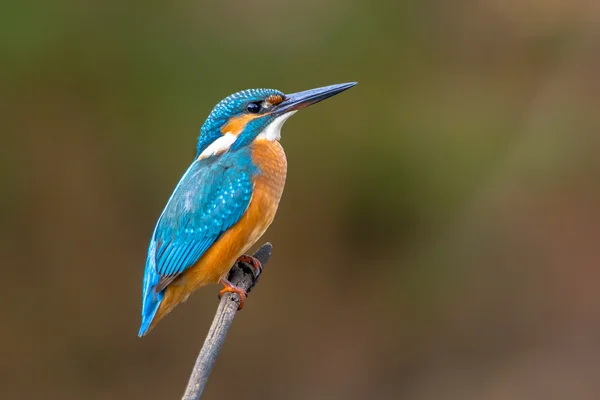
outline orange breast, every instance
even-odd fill
[[[247,210],[238,222],[223,234],[203,255],[194,266],[189,269],[165,289],[165,294],[153,321],[152,327],[178,304],[186,299],[196,289],[207,284],[216,283],[227,274],[235,261],[260,239],[274,219],[284,188],[287,170],[287,162],[283,148],[278,141],[255,140],[252,145],[252,157],[254,164],[261,170],[254,179],[254,188],[252,197]]]

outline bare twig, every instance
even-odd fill
[[[214,319],[192,371],[185,393],[182,400],[198,400],[201,396],[211,371],[231,325],[236,314],[241,299],[237,293],[226,293],[221,299]],[[232,268],[227,279],[235,285],[249,292],[256,283],[259,276],[255,274],[254,269],[244,263],[236,263]],[[271,243],[265,243],[254,255],[264,266],[270,258],[272,247]]]

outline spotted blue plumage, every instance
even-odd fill
[[[148,330],[164,295],[164,288],[157,288],[162,279],[171,280],[196,263],[202,255],[222,234],[239,220],[248,207],[253,191],[253,176],[260,171],[252,163],[250,149],[244,148],[237,151],[227,153],[220,157],[211,157],[193,162],[179,182],[158,221],[153,234],[149,248],[143,284],[142,322],[139,333],[140,337]]]

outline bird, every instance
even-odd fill
[[[142,285],[142,318],[138,336],[143,337],[164,317],[199,287],[220,282],[223,286],[220,296],[228,291],[240,294],[240,310],[244,305],[246,292],[227,280],[228,271],[236,261],[244,261],[259,271],[261,262],[244,253],[262,236],[273,221],[284,189],[287,171],[287,159],[280,143],[281,129],[286,120],[299,110],[338,94],[354,86],[357,82],[349,82],[299,92],[287,95],[276,89],[247,89],[228,96],[215,106],[201,127],[194,159],[177,184],[158,219],[149,244]]]

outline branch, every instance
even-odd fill
[[[240,296],[236,293],[227,292],[221,299],[214,319],[192,371],[185,393],[182,400],[198,400],[201,396],[211,371],[238,309],[240,302]],[[258,280],[259,276],[255,276],[254,268],[242,262],[235,264],[229,272],[228,279],[231,283],[243,289],[249,293]],[[264,266],[268,261],[271,255],[272,245],[266,242],[254,255]]]

